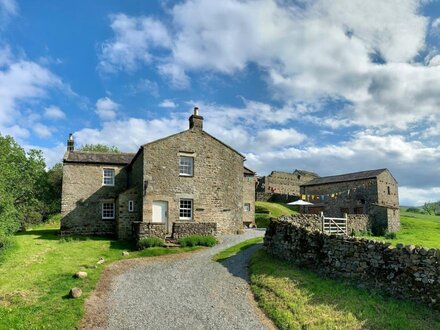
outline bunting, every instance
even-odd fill
[[[353,193],[362,188],[367,189],[371,186],[374,185],[374,180],[370,180],[366,182],[357,186],[346,190],[333,192],[326,194],[317,195],[307,194],[301,194],[301,199],[307,201],[318,201],[316,200],[324,201],[327,199],[335,199],[339,197],[340,196],[349,196]]]

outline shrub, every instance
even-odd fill
[[[138,249],[141,250],[152,247],[163,247],[165,244],[163,240],[157,237],[151,236],[153,237],[147,237],[140,240],[139,241],[137,244]]]
[[[215,245],[216,243],[217,245],[217,240],[214,236],[208,235],[191,235],[193,236],[189,236],[179,239],[178,242],[182,247],[202,246],[206,246],[210,247]]]
[[[7,249],[9,249],[15,245],[15,240],[13,236],[8,236],[0,234],[0,260],[1,262],[3,258]]]
[[[255,208],[255,213],[261,213],[268,214],[271,212],[268,209],[262,206],[256,205]]]
[[[387,239],[396,239],[397,237],[396,233],[392,232],[386,232],[384,236]]]
[[[368,230],[353,230],[352,235],[353,236],[357,237],[368,236],[372,236],[372,234],[371,230],[367,229]]]

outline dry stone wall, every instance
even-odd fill
[[[173,225],[173,239],[179,239],[183,237],[194,235],[211,235],[215,236],[217,233],[217,224],[208,222],[175,222]]]
[[[135,222],[137,223],[133,223],[133,230],[136,236],[136,239],[139,240],[148,237],[157,237],[163,239],[165,239],[167,235],[167,229],[165,224],[161,223],[153,223],[139,222]]]
[[[264,247],[270,255],[317,271],[330,277],[347,279],[356,282],[360,282],[369,287],[377,288],[395,297],[410,299],[440,308],[440,249],[429,249],[412,245],[408,246],[399,245],[395,248],[386,243],[343,236],[328,235],[316,230],[312,230],[312,226],[306,228],[291,222],[279,220],[272,220],[266,232]]]

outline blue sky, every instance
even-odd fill
[[[401,204],[412,205],[440,199],[440,138],[440,3],[436,1],[395,0],[281,1],[222,1],[206,0],[176,1],[28,1],[0,0],[0,133],[13,135],[25,148],[42,148],[49,166],[61,160],[69,131],[74,133],[76,144],[101,143],[115,145],[124,151],[136,151],[139,145],[187,128],[187,120],[193,106],[198,106],[205,119],[205,130],[246,154],[248,166],[263,175],[273,170],[292,171],[296,168],[310,170],[325,175],[388,167],[399,182]]]

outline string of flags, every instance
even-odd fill
[[[345,190],[331,193],[323,194],[303,194],[301,195],[301,199],[307,201],[323,201],[326,199],[334,199],[342,197],[346,197],[350,196],[350,194],[354,193],[358,190],[363,188],[366,189],[375,182],[373,181],[375,180],[370,180],[367,182],[352,188]]]

